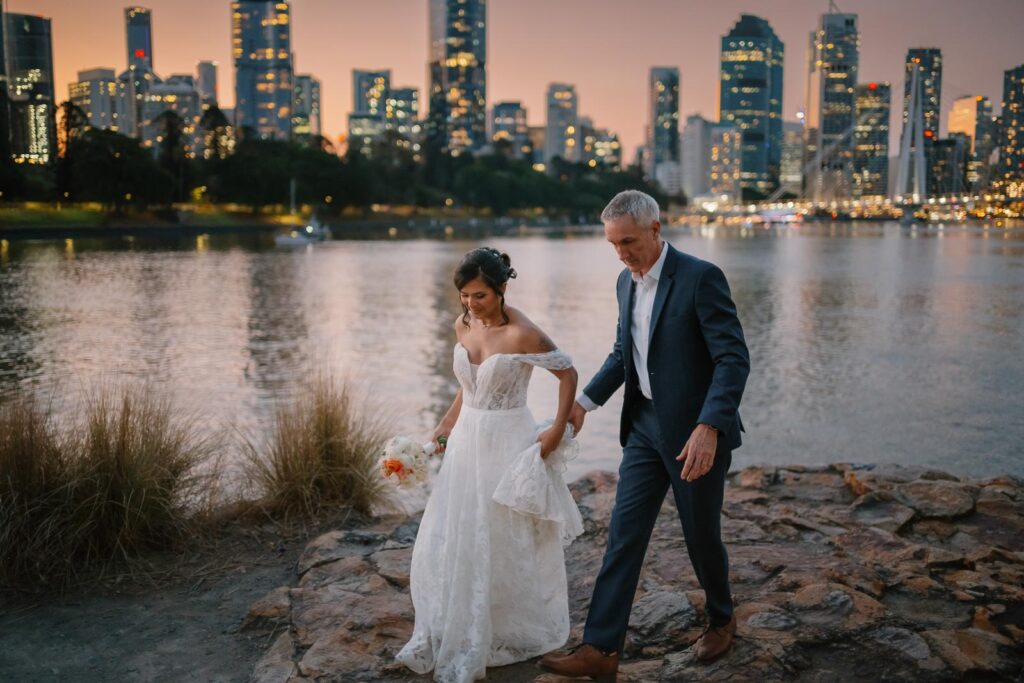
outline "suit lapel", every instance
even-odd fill
[[[633,348],[632,337],[632,322],[633,300],[635,293],[635,284],[631,277],[625,277],[624,290],[619,298],[620,304],[620,333],[622,352],[627,365],[632,362],[632,352]]]
[[[666,248],[668,251],[666,258],[658,284],[653,305],[651,322],[650,327],[650,337],[648,342],[649,346],[653,340],[655,331],[669,293],[673,285],[675,272],[677,263],[675,250],[666,242]]]

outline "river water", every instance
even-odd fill
[[[395,432],[426,438],[454,395],[451,322],[461,312],[450,276],[463,253],[484,243],[508,252],[520,276],[509,285],[508,302],[524,311],[575,359],[583,385],[602,363],[613,342],[616,312],[614,282],[621,267],[599,230],[592,235],[566,237],[523,236],[474,241],[335,241],[300,249],[277,249],[267,237],[225,236],[173,239],[77,239],[73,241],[9,241],[0,247],[0,396],[25,387],[55,399],[67,411],[82,388],[127,379],[146,381],[201,415],[208,428],[259,436],[270,423],[277,402],[290,400],[303,380],[322,370],[347,377],[392,419]],[[740,409],[747,429],[744,446],[734,454],[734,468],[753,463],[887,462],[936,467],[971,476],[1024,473],[1024,229],[961,226],[902,228],[894,224],[838,224],[769,229],[688,227],[665,231],[675,247],[721,265],[730,282],[751,353],[752,371]],[[617,431],[621,392],[589,419],[582,435],[583,453],[569,472],[574,477],[595,468],[615,469],[619,459]],[[529,401],[538,420],[555,413],[556,383],[546,371],[535,371]]]

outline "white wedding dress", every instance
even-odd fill
[[[415,629],[396,659],[417,673],[433,671],[435,681],[462,683],[485,677],[485,668],[526,660],[556,649],[566,642],[570,629],[563,545],[582,532],[582,519],[561,475],[578,446],[568,435],[546,460],[540,460],[539,429],[525,403],[532,368],[569,369],[573,361],[559,350],[537,354],[495,354],[476,366],[471,364],[466,349],[457,343],[454,352],[454,371],[464,393],[461,411],[449,438],[444,459],[422,517],[412,556],[411,591],[415,612]]]

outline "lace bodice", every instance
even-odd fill
[[[454,350],[454,372],[463,390],[463,405],[482,410],[504,410],[522,407],[526,404],[527,391],[533,366],[553,370],[572,368],[572,359],[560,350],[533,354],[494,354],[488,357],[479,365],[470,364],[468,351],[460,343],[456,343]]]

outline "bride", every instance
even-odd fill
[[[505,305],[507,281],[517,276],[508,256],[486,247],[467,253],[454,276],[464,312],[455,322],[454,372],[461,388],[435,432],[446,454],[421,520],[411,561],[411,593],[416,614],[412,638],[397,655],[398,661],[419,674],[433,670],[436,681],[461,683],[485,677],[485,668],[526,660],[559,648],[567,640],[570,629],[563,544],[582,532],[581,518],[561,475],[572,438],[563,438],[576,391],[577,373],[570,358],[521,312]],[[547,369],[559,379],[558,411],[552,424],[541,431],[525,404],[532,367]]]

